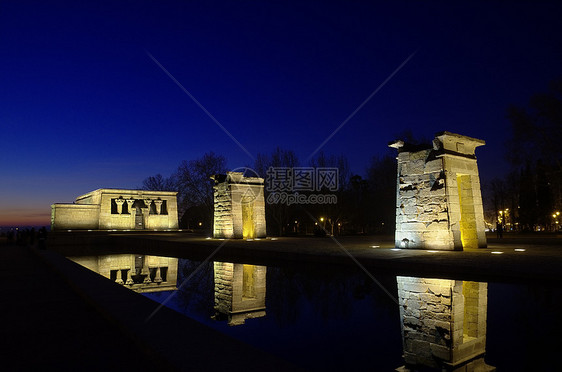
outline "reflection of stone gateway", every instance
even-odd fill
[[[404,354],[405,366],[397,370],[402,371],[416,370],[422,366],[441,371],[492,371],[496,369],[486,364],[484,359],[486,340],[487,294],[487,283],[452,280],[406,277],[397,276]]]
[[[74,204],[67,204],[57,203],[52,205],[51,230],[72,229],[115,229],[119,230],[138,229],[178,229],[177,192],[113,189],[99,189],[78,197]]]
[[[214,285],[215,303],[214,308],[217,313],[216,317],[218,318],[222,315],[227,317],[229,325],[237,325],[244,324],[245,319],[261,317],[265,316],[266,276],[267,267],[263,266],[240,264],[221,262],[214,262]]]
[[[415,146],[396,141],[388,145],[398,149],[398,165],[395,244],[400,248],[425,248],[447,250],[461,250],[468,248],[486,247],[485,227],[479,177],[474,148],[484,145],[485,141],[447,132],[437,133],[433,143],[433,149],[429,146]]]
[[[214,221],[213,236],[216,238],[240,238],[249,239],[266,237],[265,206],[264,194],[263,190],[264,186],[264,182],[263,178],[253,177],[244,177],[242,172],[227,172],[227,175],[216,175],[211,178],[215,181],[214,190]]]

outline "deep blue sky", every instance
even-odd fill
[[[0,224],[48,223],[51,202],[72,202],[76,196],[101,187],[137,188],[145,177],[159,173],[169,175],[182,160],[194,159],[211,150],[227,157],[231,168],[254,163],[148,56],[147,50],[251,153],[270,152],[277,146],[295,150],[303,160],[319,145],[412,53],[417,53],[322,149],[328,154],[346,154],[355,173],[363,174],[371,156],[386,153],[386,144],[405,128],[430,139],[440,129],[485,139],[488,145],[477,150],[483,183],[507,170],[502,151],[508,125],[505,115],[508,104],[525,104],[531,94],[544,90],[550,80],[562,74],[561,6],[556,2],[485,2],[451,5],[446,2],[309,2],[305,1],[151,2],[59,2],[0,1],[0,163],[2,171],[0,186]]]

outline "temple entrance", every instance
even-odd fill
[[[135,229],[144,229],[144,221],[142,213],[139,209],[140,208],[134,208],[135,218]]]
[[[460,213],[460,222],[461,240],[463,249],[472,248],[478,248],[478,240],[476,226],[476,219],[473,196],[472,187],[471,176],[458,174],[457,177],[457,183],[459,199]]]
[[[254,202],[241,202],[242,210],[243,236],[243,239],[255,239],[254,214]]]

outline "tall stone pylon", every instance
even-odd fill
[[[264,179],[257,177],[245,177],[242,172],[227,172],[226,175],[215,175],[211,177],[215,182],[213,189],[214,193],[214,215],[213,238],[225,238],[229,239],[234,238],[253,239],[266,237],[266,230],[264,188]]]
[[[398,150],[398,158],[395,245],[399,248],[414,248],[444,250],[460,250],[486,247],[485,225],[478,169],[474,148],[484,145],[486,141],[444,131],[436,134],[433,145],[412,145],[399,140],[388,145]]]

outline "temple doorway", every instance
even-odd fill
[[[242,211],[243,233],[243,239],[255,239],[254,216],[254,202],[241,202],[242,207]]]
[[[134,208],[135,214],[135,229],[144,229],[144,221],[142,213],[140,210],[140,208],[136,207],[138,208]]]
[[[459,199],[460,215],[460,224],[461,240],[463,249],[467,249],[478,248],[478,240],[476,226],[476,219],[473,196],[471,177],[470,175],[457,174],[457,183]]]

